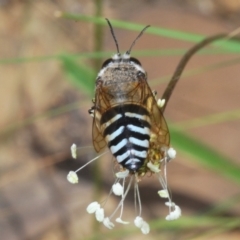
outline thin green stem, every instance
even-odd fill
[[[62,57],[66,55],[70,57],[82,59],[86,58],[93,59],[100,59],[99,61],[101,62],[103,57],[104,58],[109,57],[112,53],[112,51],[102,51],[98,50],[100,51],[89,52],[83,53],[85,52],[77,53],[61,53],[53,55],[35,56],[24,56],[16,58],[8,58],[0,59],[0,65],[9,64],[29,63],[36,62],[40,62],[44,61],[57,60]],[[186,49],[167,49],[155,50],[148,49],[144,50],[134,51],[134,56],[176,56],[183,55],[186,51]],[[224,54],[222,55],[230,54],[234,54],[225,49],[204,49],[206,50],[202,50],[197,54],[202,55],[209,55]],[[239,52],[235,52],[236,55]],[[100,68],[95,68],[98,69]]]
[[[99,200],[102,194],[103,188],[103,178],[101,168],[101,161],[97,161],[93,166],[93,175],[94,199],[95,199]],[[102,50],[103,44],[103,33],[102,35],[103,30],[103,26],[101,25],[95,25],[94,28],[94,35],[93,33],[94,39],[94,52],[98,52]],[[96,0],[94,1],[95,5],[95,17],[100,17],[102,14],[102,9],[103,7],[102,0]],[[101,58],[96,58],[98,59],[94,59],[94,68],[95,72],[99,71],[99,70],[102,60]],[[99,227],[100,227],[98,222],[94,221],[93,226],[94,232],[99,232]],[[92,79],[93,82],[96,79]]]
[[[29,125],[36,122],[37,120],[49,118],[51,117],[60,115],[68,112],[77,109],[84,104],[81,100],[81,102],[77,101],[54,109],[52,110],[46,111],[42,113],[37,114],[22,120],[6,126],[3,127],[5,128],[0,129],[0,138],[6,137],[8,135],[12,134],[19,129]]]
[[[195,118],[187,121],[179,122],[174,124],[174,127],[180,130],[183,130],[207,126],[224,122],[238,120],[240,119],[240,109],[236,109],[236,110],[229,111],[215,114],[207,115],[199,118]]]

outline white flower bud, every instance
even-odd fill
[[[77,172],[71,171],[70,171],[67,176],[67,180],[71,183],[74,184],[78,183],[78,177],[76,173]]]
[[[112,189],[114,194],[118,196],[121,196],[123,193],[123,188],[121,184],[119,183],[115,183],[114,185],[113,183]]]
[[[141,230],[143,234],[148,234],[150,232],[150,228],[148,223],[145,221],[143,221],[142,225]]]
[[[129,174],[129,170],[126,169],[125,171],[118,172],[115,174],[117,178],[124,178],[128,176]]]
[[[95,215],[97,221],[102,222],[103,222],[104,218],[104,209],[102,208],[100,208],[96,210]]]
[[[159,165],[160,164],[155,165],[151,163],[153,162],[149,162],[148,161],[147,166],[152,172],[156,173],[160,172]]]
[[[171,211],[170,214],[166,216],[166,220],[171,221],[169,220],[174,220],[178,219],[181,215],[181,210],[179,206],[175,205],[175,207],[174,211]]]
[[[167,190],[165,189],[163,190],[159,190],[158,193],[161,198],[168,198],[169,196],[169,194]]]
[[[159,108],[162,108],[165,104],[165,99],[158,99],[157,104]]]
[[[129,222],[125,221],[124,222],[121,218],[117,218],[115,221],[122,224],[129,224]]]
[[[90,203],[86,209],[86,211],[90,214],[95,213],[99,208],[100,210],[100,204],[99,203],[95,201],[95,202]]]
[[[176,156],[176,150],[172,148],[169,148],[167,151],[167,155],[170,160],[175,158]]]
[[[134,221],[134,223],[136,227],[141,228],[143,224],[143,220],[142,217],[138,216],[137,216]]]
[[[76,144],[72,144],[71,148],[71,152],[72,158],[76,159],[77,157],[77,148]]]
[[[115,225],[111,222],[110,221],[108,217],[106,218],[104,218],[103,223],[107,228],[112,229],[114,226]]]

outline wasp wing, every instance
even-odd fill
[[[157,102],[155,96],[149,86],[146,80],[147,79],[142,79],[140,86],[142,92],[142,96],[141,101],[143,106],[144,105],[147,109],[150,114],[151,124],[151,132],[156,135],[158,144],[160,148],[169,146],[170,142],[170,136],[167,124],[161,111],[161,110],[157,104]]]
[[[93,145],[95,149],[96,152],[99,152],[105,148],[107,144],[103,136],[103,133],[102,133],[100,121],[103,113],[109,108],[111,107],[109,104],[104,92],[103,92],[101,88],[97,88],[96,91],[95,96],[94,115],[92,130],[92,137]]]
[[[102,150],[106,147],[106,142],[102,134],[98,128],[96,122],[96,118],[94,117],[92,129],[92,133],[93,145],[96,152],[100,152]]]

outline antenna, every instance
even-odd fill
[[[131,45],[129,49],[126,53],[126,54],[130,55],[131,50],[132,48],[135,44],[138,39],[139,39],[146,29],[150,27],[150,25],[147,25],[147,26],[143,28],[143,29],[135,39]]]
[[[117,49],[117,53],[120,54],[119,49],[118,43],[115,35],[111,24],[109,20],[106,18],[106,20],[110,28],[111,33],[115,43]]]

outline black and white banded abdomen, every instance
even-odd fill
[[[102,116],[100,123],[104,130],[103,135],[106,141],[111,152],[115,157],[119,164],[120,164],[125,168],[133,172],[137,171],[143,164],[147,156],[149,147],[150,132],[151,124],[149,116],[149,112],[143,107],[139,105],[135,104],[125,104],[116,106],[106,111]]]

